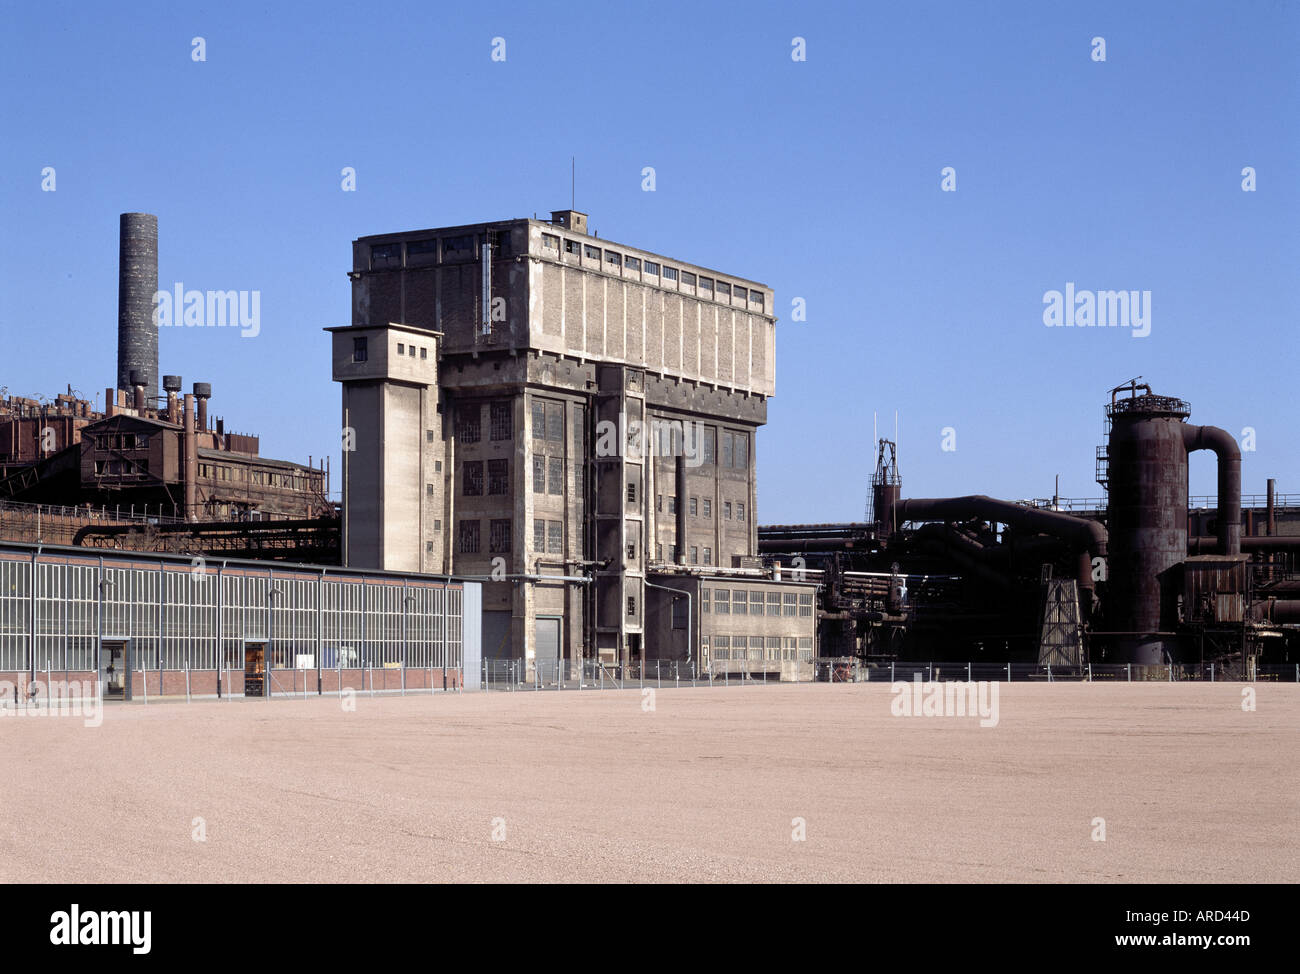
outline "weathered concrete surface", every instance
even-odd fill
[[[892,717],[887,684],[660,690],[649,713],[637,691],[439,695],[357,699],[354,713],[335,699],[109,707],[97,730],[74,718],[0,718],[5,773],[0,824],[0,879],[4,881],[875,881],[1294,882],[1300,879],[1299,686],[1259,685],[1256,712],[1242,712],[1240,684],[1001,685],[998,727],[981,729],[973,719]],[[790,840],[795,817],[806,820],[806,842]],[[1106,841],[1092,840],[1096,817],[1105,818]],[[492,841],[493,819],[504,819],[504,841]],[[196,817],[206,822],[206,842],[193,840]]]

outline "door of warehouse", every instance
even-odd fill
[[[535,625],[535,658],[536,677],[539,683],[548,683],[556,681],[559,677],[560,631],[560,617],[537,617]]]
[[[266,667],[266,644],[262,642],[246,642],[244,648],[245,675],[244,680],[244,697],[266,697],[268,689]]]
[[[508,611],[484,610],[482,614],[482,657],[489,659],[507,659],[512,657],[511,633],[512,613]]]
[[[132,658],[130,639],[119,640],[104,640],[101,644],[101,675],[104,685],[104,696],[132,700],[130,675]]]

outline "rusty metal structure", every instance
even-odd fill
[[[1232,435],[1219,427],[1189,424],[1190,405],[1182,399],[1159,395],[1136,379],[1112,389],[1106,407],[1107,443],[1097,451],[1098,481],[1109,495],[1101,501],[1010,501],[981,496],[904,500],[893,441],[879,440],[868,519],[860,524],[782,525],[759,527],[759,549],[766,559],[803,566],[821,583],[819,613],[822,654],[866,658],[949,658],[1023,661],[1061,658],[1062,631],[1077,625],[1083,651],[1069,653],[1069,659],[1151,667],[1174,663],[1211,662],[1248,669],[1257,661],[1288,661],[1300,650],[1300,505],[1279,507],[1271,479],[1263,508],[1242,505],[1241,452]],[[1201,449],[1216,453],[1219,487],[1212,511],[1189,503],[1188,455]]]

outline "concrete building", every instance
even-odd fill
[[[353,323],[332,329],[334,379],[342,384],[342,421],[345,432],[343,563],[385,570],[484,576],[484,655],[542,660],[698,658],[698,649],[647,623],[647,596],[655,578],[748,571],[754,586],[789,586],[764,577],[756,553],[755,437],[774,391],[775,320],[772,291],[761,283],[590,235],[585,213],[558,210],[549,221],[522,219],[363,237],[353,242]],[[780,639],[812,637],[812,614],[778,625]]]

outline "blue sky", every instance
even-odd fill
[[[777,391],[758,444],[760,522],[859,519],[872,463],[872,412],[889,431],[897,409],[905,495],[985,493],[1011,498],[1050,497],[1058,473],[1063,496],[1099,496],[1092,472],[1108,388],[1137,375],[1193,404],[1192,421],[1255,431],[1255,450],[1245,453],[1245,493],[1262,492],[1267,477],[1300,494],[1300,437],[1295,419],[1297,259],[1300,255],[1300,3],[1254,3],[616,4],[228,4],[8,5],[0,48],[0,337],[0,381],[11,393],[52,396],[69,385],[99,400],[114,378],[118,213],[138,209],[160,217],[160,283],[261,291],[261,335],[250,340],[230,328],[163,331],[161,370],[214,383],[213,409],[234,430],[260,433],[265,455],[300,460],[338,452],[339,390],[330,380],[325,326],[349,323],[350,240],[371,233],[533,215],[569,204],[569,156],[577,157],[577,204],[601,235],[768,283],[777,292]],[[1151,333],[1043,326],[1043,294],[1069,282],[1081,289],[1151,291]],[[1192,493],[1214,492],[1213,459],[1193,458]],[[342,167],[356,167],[357,192],[340,191]],[[656,192],[641,191],[642,167],[656,168]],[[792,37],[806,38],[807,61],[792,61]],[[956,169],[957,191],[940,190],[943,167]],[[40,190],[44,166],[56,168],[56,191]],[[807,321],[790,320],[793,298],[806,300]],[[493,37],[506,39],[506,61],[490,59]],[[194,36],[205,38],[206,62],[190,59]],[[1256,169],[1257,191],[1241,191],[1245,166]],[[1092,60],[1093,37],[1105,38],[1106,62]],[[956,450],[942,450],[943,428],[954,428]]]

